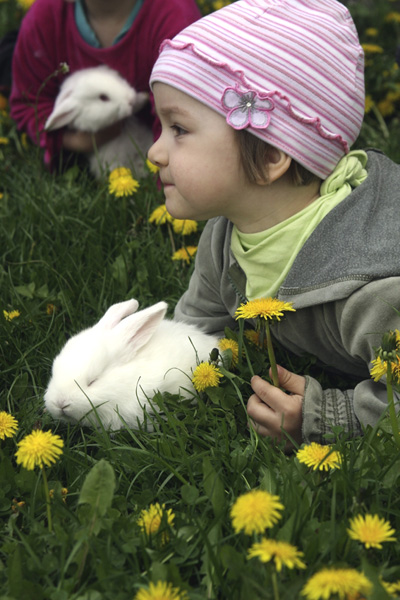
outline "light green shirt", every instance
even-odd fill
[[[231,244],[232,251],[237,261],[247,276],[246,296],[250,300],[261,297],[276,296],[278,290],[288,273],[297,255],[310,235],[326,215],[345,198],[350,194],[353,188],[361,184],[368,177],[365,168],[367,161],[367,154],[359,149],[351,152],[341,159],[333,172],[322,184],[320,190],[320,197],[288,219],[265,231],[248,234],[240,232],[236,227],[233,228]]]

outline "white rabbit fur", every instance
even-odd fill
[[[80,70],[68,76],[61,86],[52,111],[45,124],[45,129],[51,131],[65,126],[81,131],[93,133],[124,119],[120,135],[99,147],[97,151],[89,155],[90,170],[96,178],[100,178],[103,174],[117,167],[131,167],[137,176],[144,174],[144,164],[148,150],[153,141],[151,129],[139,120],[134,114],[144,106],[150,95],[146,92],[138,92],[116,71],[104,65]]]
[[[111,306],[97,324],[70,338],[54,361],[51,378],[44,397],[46,408],[54,418],[98,428],[98,419],[107,430],[117,430],[124,427],[123,419],[130,428],[138,428],[138,422],[143,422],[143,406],[151,410],[148,400],[154,396],[155,391],[175,393],[180,392],[183,397],[190,397],[193,390],[191,377],[198,361],[207,360],[212,349],[217,346],[218,338],[204,333],[193,325],[164,319],[168,304],[161,302],[137,312],[138,302],[133,299]]]

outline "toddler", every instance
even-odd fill
[[[13,59],[12,77],[13,81],[10,99],[11,116],[16,121],[19,128],[26,131],[33,142],[45,150],[45,164],[52,164],[62,148],[75,152],[93,152],[93,143],[91,134],[66,130],[45,133],[43,126],[52,110],[62,82],[67,75],[59,67],[61,63],[67,63],[70,72],[104,64],[116,70],[138,91],[150,91],[148,81],[162,41],[172,36],[201,16],[195,0],[87,0],[36,0],[24,18],[18,36]],[[96,134],[96,145],[100,146],[120,133],[120,127],[118,123]],[[159,123],[148,110],[139,115],[153,127],[155,138],[160,133]]]
[[[252,379],[253,395],[248,399],[247,411],[259,434],[280,440],[284,430],[296,441],[327,443],[327,435],[333,426],[341,426],[354,437],[362,433],[362,426],[375,425],[387,407],[385,384],[371,380],[370,366],[384,331],[398,327],[400,303],[399,218],[400,168],[378,151],[349,151],[360,131],[364,112],[363,52],[349,10],[337,0],[240,0],[190,25],[172,40],[164,41],[150,79],[163,134],[149,150],[149,159],[159,166],[168,210],[177,219],[209,219],[199,243],[194,272],[189,287],[176,306],[175,318],[201,326],[209,333],[235,326],[234,314],[240,302],[270,295],[292,303],[295,310],[273,326],[272,333],[284,347],[298,355],[309,352],[338,373],[360,382],[351,390],[323,389],[317,380],[278,368],[280,389],[257,376]]]

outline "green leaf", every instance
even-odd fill
[[[228,545],[223,545],[220,550],[220,555],[222,563],[225,568],[229,569],[231,577],[235,578],[239,578],[241,576],[243,569],[245,565],[244,555],[236,550],[232,547]]]
[[[38,289],[36,293],[37,297],[44,299],[48,298],[49,297],[49,293],[47,284],[44,284]]]
[[[31,282],[30,284],[23,285],[15,287],[15,291],[20,295],[26,297],[30,299],[34,298],[35,287],[35,283]]]
[[[186,504],[193,505],[195,504],[199,497],[199,493],[198,489],[194,486],[189,484],[186,484],[181,487],[181,494],[182,498]]]
[[[19,400],[25,395],[28,385],[28,373],[25,372],[18,376],[16,378],[13,383],[11,390],[13,399],[15,400]]]
[[[111,506],[116,483],[114,470],[106,460],[102,459],[93,467],[86,477],[79,497],[78,504],[89,504],[94,514],[103,517]]]
[[[119,254],[111,266],[111,272],[112,276],[124,289],[127,288],[128,283],[127,278],[127,271],[126,264],[123,254]]]
[[[219,406],[221,403],[222,399],[224,395],[224,391],[222,388],[216,387],[210,387],[205,390],[205,391],[209,399],[210,399],[212,403]]]
[[[8,578],[9,590],[12,596],[15,596],[15,598],[19,598],[22,591],[23,574],[22,559],[22,552],[20,547],[16,545],[14,552],[10,556],[8,562]]]
[[[206,494],[212,504],[215,516],[220,516],[223,514],[225,506],[225,494],[223,485],[218,475],[214,469],[208,456],[203,459],[203,483]]]
[[[77,600],[104,600],[104,596],[99,592],[95,590],[88,590],[87,592],[82,595],[75,599]]]

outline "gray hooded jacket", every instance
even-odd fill
[[[278,293],[279,299],[292,302],[296,310],[272,328],[273,334],[284,347],[298,355],[312,354],[329,367],[361,380],[353,389],[343,391],[336,389],[322,389],[317,380],[307,375],[303,412],[303,441],[326,443],[325,434],[337,424],[355,436],[362,433],[361,425],[375,425],[387,407],[386,388],[383,381],[375,383],[370,376],[371,361],[375,358],[374,347],[380,346],[383,333],[400,327],[400,286],[400,167],[378,151],[368,151],[368,178],[325,217],[310,236],[297,256]],[[208,222],[200,239],[194,272],[187,290],[176,306],[175,319],[195,324],[210,332],[222,332],[226,326],[237,328],[233,316],[239,304],[245,301],[246,277],[230,250],[232,224],[222,216]]]

